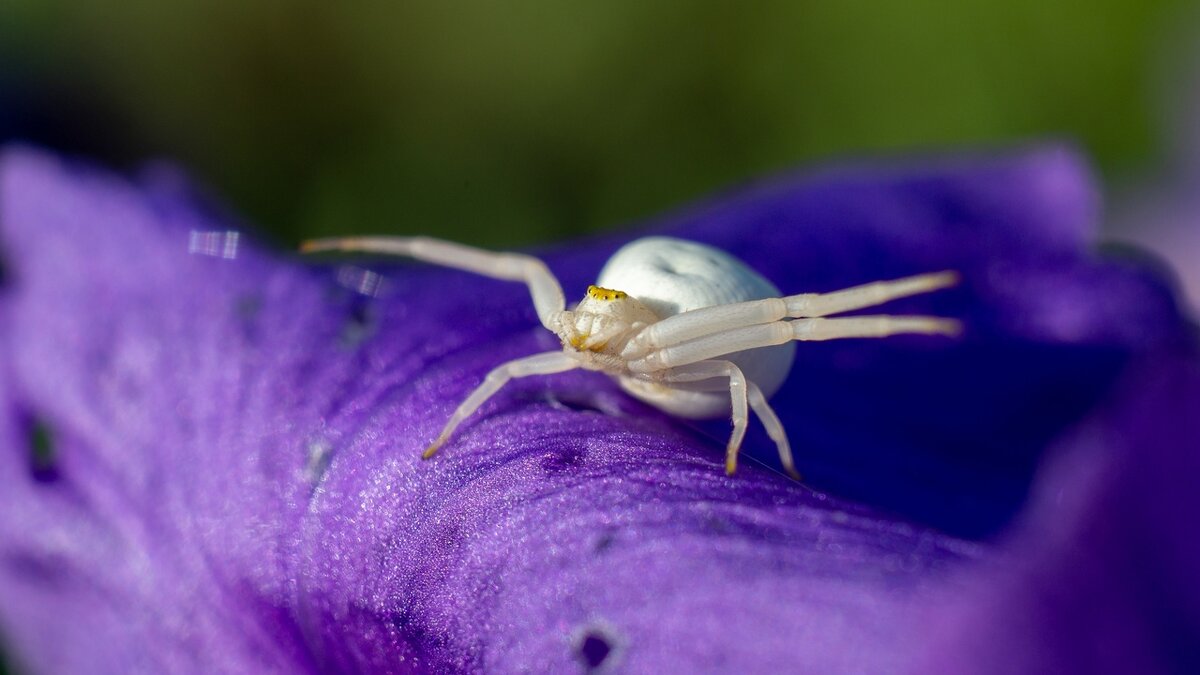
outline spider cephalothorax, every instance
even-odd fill
[[[588,351],[619,355],[627,343],[644,327],[658,321],[659,317],[643,304],[622,291],[592,285],[574,310],[561,312],[556,322],[558,326],[556,331],[564,346],[580,351]]]

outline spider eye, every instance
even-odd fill
[[[627,297],[627,293],[617,290],[604,288],[594,285],[589,285],[587,292],[589,297],[596,300],[611,301],[622,299]]]

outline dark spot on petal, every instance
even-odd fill
[[[586,448],[581,444],[572,443],[554,449],[543,456],[540,461],[541,468],[548,473],[556,473],[575,469],[583,463],[587,453]]]
[[[261,297],[256,295],[245,295],[238,298],[234,304],[234,312],[236,320],[246,338],[253,342],[256,336],[256,320],[262,311],[263,301]]]
[[[595,669],[599,667],[604,663],[611,651],[611,645],[604,636],[597,633],[587,633],[578,649],[579,656],[589,669]]]
[[[432,541],[437,550],[447,555],[451,555],[452,553],[461,549],[468,538],[462,526],[456,523],[447,523],[439,526],[432,532]]]
[[[37,555],[26,552],[11,552],[4,556],[0,565],[6,572],[16,577],[26,584],[48,588],[62,588],[70,579],[70,567],[64,559],[46,555]]]
[[[42,420],[35,418],[30,418],[28,422],[27,441],[30,472],[34,479],[40,482],[52,482],[59,478],[56,449],[51,428]]]
[[[239,319],[246,321],[250,321],[256,318],[261,311],[263,306],[263,301],[261,297],[257,295],[244,295],[236,299],[235,304],[235,312]]]
[[[723,534],[732,532],[734,529],[730,522],[718,516],[708,516],[704,521],[706,527],[713,532]]]
[[[615,532],[607,531],[598,536],[593,544],[593,551],[596,555],[600,555],[611,549],[616,540]]]
[[[355,349],[368,339],[375,331],[376,323],[372,307],[366,298],[356,297],[350,303],[347,317],[340,334],[340,344],[347,349]]]
[[[408,633],[413,622],[411,615],[407,610],[394,611],[389,615],[388,620],[393,628],[402,633]]]
[[[616,646],[616,639],[607,628],[597,625],[592,625],[579,632],[575,639],[573,648],[576,657],[584,667],[587,672],[596,672],[612,662]]]
[[[389,622],[394,630],[405,638],[409,642],[413,644],[426,644],[435,645],[445,641],[443,636],[431,634],[422,621],[407,607],[390,615]]]

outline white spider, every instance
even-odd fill
[[[775,443],[784,468],[798,480],[785,430],[766,399],[781,386],[793,361],[795,341],[885,337],[900,333],[956,335],[961,328],[957,321],[938,317],[873,315],[832,318],[825,317],[951,286],[959,279],[955,272],[946,271],[872,283],[828,293],[806,293],[783,297],[770,282],[730,255],[707,245],[665,237],[642,238],[625,245],[607,263],[576,309],[567,311],[562,287],[544,263],[526,254],[490,252],[432,238],[354,237],[305,241],[302,251],[355,251],[399,255],[500,279],[526,283],[542,325],[562,339],[563,350],[526,356],[497,366],[459,406],[422,457],[430,458],[466,419],[512,378],[558,373],[582,368],[612,375],[628,393],[676,416],[707,419],[732,413],[733,430],[726,449],[726,472],[733,475],[752,408]]]

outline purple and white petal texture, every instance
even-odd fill
[[[521,286],[415,263],[373,260],[306,260],[270,249],[195,192],[179,172],[159,166],[132,180],[29,148],[8,148],[0,160],[0,635],[19,666],[36,673],[219,672],[927,672],[932,666],[965,672],[1175,672],[1194,662],[1200,607],[1194,527],[1200,506],[1187,485],[1197,461],[1196,337],[1154,269],[1093,252],[1099,204],[1087,167],[1071,150],[1051,145],[1003,154],[836,168],[773,178],[618,234],[539,251],[571,296],[580,296],[612,251],[633,237],[654,232],[703,241],[738,255],[788,294],[825,290],[947,268],[962,273],[958,288],[892,303],[885,311],[958,317],[967,328],[961,338],[908,337],[801,344],[790,380],[774,399],[808,484],[783,477],[763,431],[753,430],[737,477],[722,473],[727,422],[684,423],[631,399],[605,376],[584,372],[515,381],[471,417],[433,460],[418,458],[454,408],[494,365],[556,346]]]

